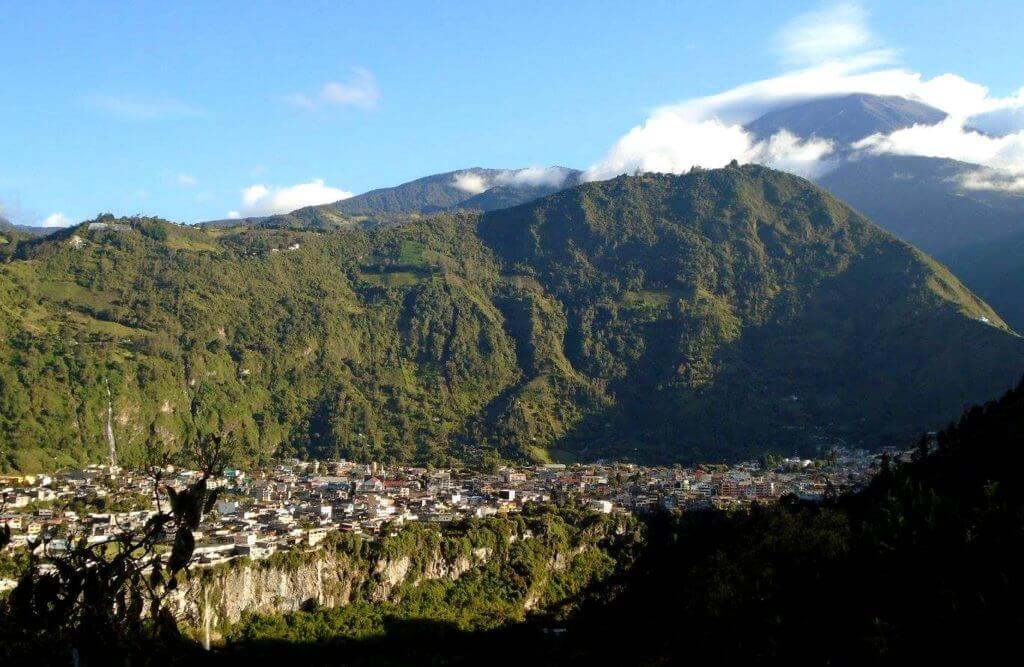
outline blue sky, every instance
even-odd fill
[[[0,77],[6,92],[0,108],[0,196],[2,215],[25,224],[86,219],[100,212],[155,214],[186,222],[252,213],[402,182],[422,175],[472,166],[512,167],[559,164],[576,167],[652,164],[620,144],[630,128],[642,129],[661,106],[696,100],[827,62],[844,62],[879,53],[843,72],[900,70],[928,81],[946,73],[988,88],[978,109],[1005,108],[1022,87],[1024,2],[986,2],[983,12],[967,2],[825,4],[810,2],[504,2],[158,3],[59,3],[2,1],[0,8]],[[979,163],[1015,167],[1016,145],[1000,147],[1000,162],[975,145]],[[850,30],[829,35],[825,45],[798,41],[846,21]],[[655,141],[684,141],[685,133]]]

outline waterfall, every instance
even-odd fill
[[[211,620],[209,596],[209,586],[205,586],[204,591],[203,616],[203,626],[204,626],[202,643],[203,647],[206,651],[210,651],[210,632]]]
[[[106,433],[109,449],[109,462],[111,467],[117,467],[117,462],[116,443],[113,428],[112,396],[109,386],[109,382],[106,377],[104,380],[105,384],[108,401],[107,412]]]

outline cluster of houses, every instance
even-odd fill
[[[867,452],[838,449],[821,461],[786,459],[770,470],[752,462],[732,466],[648,467],[619,463],[576,465],[552,464],[505,468],[493,473],[360,464],[347,461],[315,461],[283,460],[264,470],[228,470],[212,484],[221,488],[215,508],[206,515],[196,537],[195,559],[200,566],[242,556],[259,559],[281,550],[313,549],[335,531],[354,533],[370,538],[392,533],[406,522],[446,523],[461,519],[521,511],[526,503],[577,502],[595,512],[644,512],[659,509],[690,511],[772,501],[791,492],[812,502],[830,492],[854,489],[868,481],[877,459]],[[10,527],[12,539],[8,549],[35,547],[43,534],[50,536],[49,548],[59,548],[64,535],[84,536],[95,542],[108,540],[119,532],[139,528],[157,510],[153,479],[148,473],[107,466],[92,466],[62,474],[0,476],[0,524]],[[167,469],[161,483],[183,488],[197,479],[196,471]]]

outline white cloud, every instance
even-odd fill
[[[945,157],[995,168],[1011,169],[1024,166],[1024,131],[1000,137],[994,137],[965,129],[963,119],[951,117],[935,125],[919,125],[899,130],[887,135],[875,134],[855,143],[854,148],[877,154],[917,155],[932,157]]]
[[[485,177],[479,174],[471,172],[462,172],[454,175],[452,184],[455,188],[467,193],[474,194],[480,194],[488,189],[492,186]]]
[[[739,124],[730,125],[713,119],[694,121],[664,109],[620,138],[601,162],[586,172],[585,178],[589,180],[607,179],[620,174],[638,171],[680,173],[685,172],[696,166],[711,168],[721,167],[751,150],[751,138]]]
[[[841,3],[827,6],[798,16],[786,24],[776,36],[776,44],[785,63],[800,65],[816,63],[847,56],[864,51],[876,41],[867,23],[867,13],[861,5],[853,3]]]
[[[46,217],[40,224],[42,227],[68,227],[71,223],[70,219],[61,212],[55,212]]]
[[[54,227],[66,227],[73,224],[72,219],[62,212],[55,212],[45,216],[37,211],[21,206],[17,196],[5,201],[0,201],[0,218],[5,219],[12,224],[19,225]]]
[[[994,97],[985,86],[950,73],[929,78],[894,64],[895,51],[883,47],[867,26],[866,12],[857,4],[839,4],[797,17],[781,30],[775,39],[786,66],[800,65],[775,77],[744,84],[711,96],[695,98],[655,109],[646,120],[619,139],[600,162],[589,168],[584,177],[592,181],[638,170],[647,171],[685,172],[695,165],[713,169],[733,160],[757,162],[815,177],[835,165],[831,157],[840,147],[781,133],[758,145],[741,126],[772,110],[814,99],[857,93],[898,96],[917,100],[946,112],[951,119],[931,129],[911,128],[888,138],[876,137],[862,146],[865,150],[955,158],[1024,174],[1024,159],[1019,146],[1024,125],[1024,89],[1009,97]],[[994,137],[968,132],[964,127],[1000,127],[1006,136]]]
[[[756,162],[806,176],[816,176],[830,166],[822,160],[835,150],[831,142],[814,138],[804,141],[784,130],[761,142],[755,142],[754,137],[738,124],[729,125],[715,119],[692,121],[673,113],[663,113],[634,128],[617,142],[601,163],[587,171],[583,177],[587,180],[601,180],[625,173],[644,172],[683,173],[695,167],[719,168],[734,160],[742,162]]]
[[[269,193],[269,189],[265,186],[261,184],[256,184],[242,189],[242,200],[244,205],[248,208],[253,208],[268,197]]]
[[[495,186],[504,186],[513,188],[536,187],[558,187],[562,185],[572,172],[564,167],[531,167],[514,170],[503,170],[493,175],[486,175],[475,172],[461,172],[454,175],[452,185],[458,189],[471,194],[479,194]]]
[[[174,117],[193,117],[202,115],[202,111],[195,107],[180,100],[164,98],[158,99],[126,95],[95,94],[86,97],[84,101],[87,106],[113,115],[132,120],[158,120]]]
[[[261,184],[255,184],[241,189],[242,209],[230,212],[228,217],[242,216],[254,216],[287,213],[303,207],[333,203],[351,197],[353,193],[329,186],[321,179],[315,179],[309,182],[283,187],[271,187]]]
[[[344,82],[337,82],[331,81],[324,84],[319,91],[314,94],[308,94],[298,93],[287,96],[286,100],[295,106],[307,109],[314,109],[324,106],[353,107],[368,110],[376,109],[379,103],[380,93],[376,79],[372,72],[365,69],[354,68],[349,79]]]
[[[187,173],[178,173],[176,176],[176,180],[177,184],[183,187],[196,187],[200,181],[194,176]]]
[[[833,162],[825,159],[836,150],[833,142],[812,137],[804,141],[786,130],[782,130],[768,139],[757,144],[740,159],[745,162],[754,162],[806,177],[817,177],[835,166]]]
[[[968,190],[989,190],[1016,193],[1024,193],[1024,174],[1008,172],[1010,171],[981,168],[966,174],[963,178],[961,184]]]
[[[672,113],[694,120],[716,118],[731,123],[746,123],[771,110],[809,100],[855,93],[899,96],[917,100],[953,115],[968,117],[999,109],[1023,104],[1016,98],[993,98],[986,87],[953,74],[943,74],[927,80],[920,74],[903,68],[879,67],[886,64],[871,53],[852,57],[843,61],[834,61],[787,72],[778,76],[741,85],[718,94],[689,100],[657,109],[654,113]]]
[[[980,165],[986,168],[967,175],[962,185],[970,189],[989,189],[1010,191],[1022,189],[1021,185],[1024,180],[1024,130],[1001,136],[991,136],[965,128],[965,119],[950,117],[940,123],[928,126],[918,125],[893,132],[887,135],[875,134],[855,143],[854,148],[873,154],[915,155],[948,158]]]
[[[1024,87],[1014,95],[1003,99],[997,108],[973,116],[970,120],[970,126],[990,134],[999,135],[1004,135],[1024,130]]]
[[[509,186],[514,188],[523,187],[560,187],[570,175],[571,170],[561,167],[538,167],[533,166],[522,169],[501,171],[494,179],[493,185]]]
[[[236,210],[233,210],[228,212],[227,217],[230,219],[239,219],[241,216],[240,212]]]

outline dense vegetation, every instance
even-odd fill
[[[716,460],[837,442],[878,447],[943,422],[1007,384],[1024,368],[1024,342],[1008,331],[997,315],[935,262],[883,232],[805,180],[750,165],[677,176],[626,177],[580,186],[522,206],[484,214],[448,213],[372,229],[253,228],[189,228],[154,219],[102,219],[40,239],[18,242],[0,268],[0,467],[47,469],[105,458],[108,404],[120,459],[129,465],[196,432],[234,432],[255,460],[279,453],[432,463],[614,456],[650,461]]]

